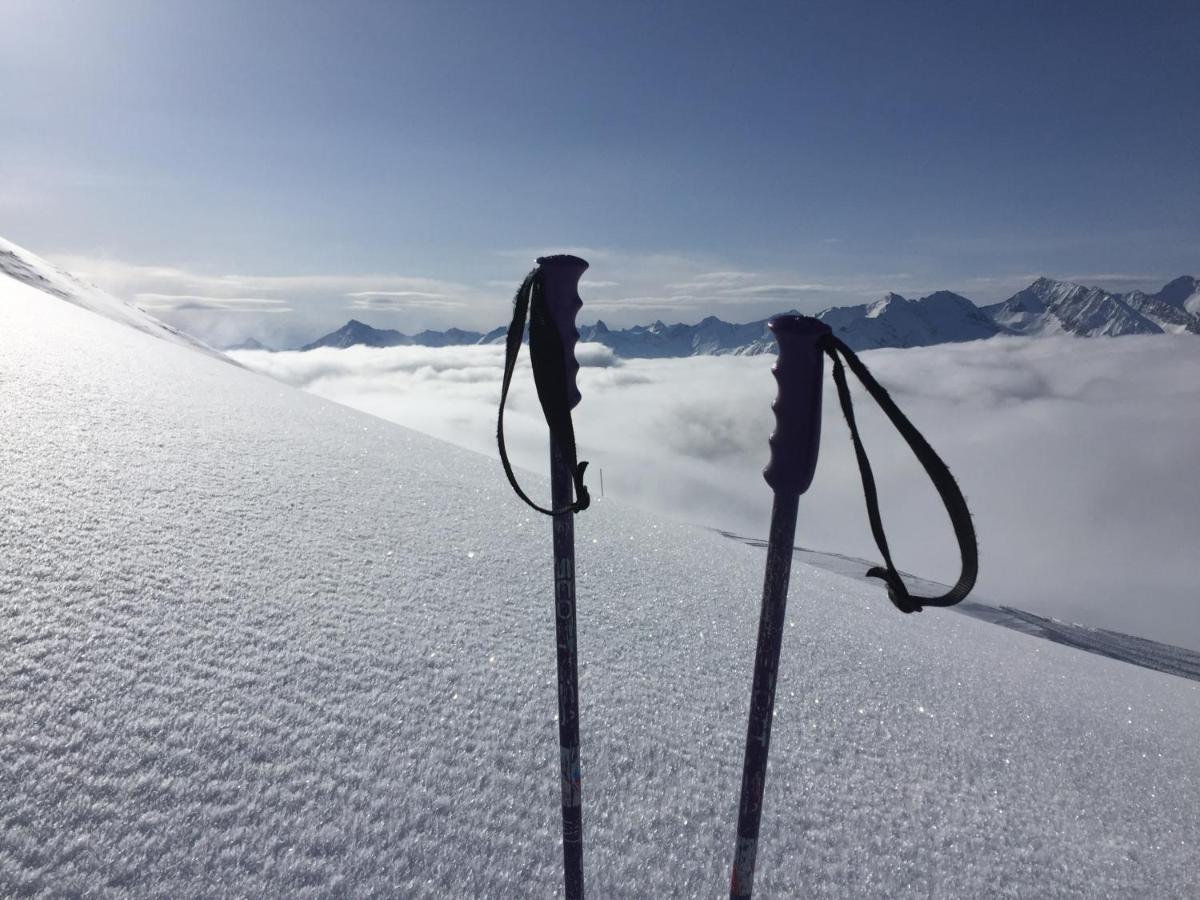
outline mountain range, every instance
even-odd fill
[[[1187,275],[1171,281],[1153,295],[1138,290],[1123,294],[1042,277],[1003,302],[981,307],[955,292],[939,291],[913,300],[892,292],[871,303],[826,309],[816,315],[853,349],[902,348],[983,339],[1002,334],[1035,336],[1066,333],[1082,337],[1167,333],[1200,334],[1200,279]],[[696,324],[666,324],[661,321],[624,329],[611,329],[602,321],[579,327],[581,341],[601,343],[624,358],[656,358],[701,355],[774,353],[776,349],[765,319],[742,324],[729,323],[710,315]],[[409,335],[351,320],[339,329],[299,348],[306,351],[322,347],[448,346],[503,343],[507,329],[501,326],[485,334],[455,328]]]
[[[378,329],[356,320],[352,319],[339,329],[301,347],[302,352],[322,347],[343,348],[354,346],[382,347],[405,346],[425,346],[434,347],[455,346],[491,342],[481,340],[486,336],[480,333],[453,328],[443,331],[426,330],[411,336],[392,329]]]

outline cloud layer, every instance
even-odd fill
[[[1160,336],[1113,340],[1005,339],[911,350],[878,350],[865,355],[873,371],[951,466],[974,511],[982,549],[981,596],[1064,618],[1200,647],[1200,626],[1191,556],[1200,518],[1200,483],[1195,476],[1196,447],[1200,445],[1200,343],[1189,337]],[[771,499],[760,473],[767,457],[774,386],[767,358],[708,357],[620,362],[599,345],[580,345],[582,402],[575,422],[582,457],[591,461],[594,494],[602,474],[606,493],[683,519],[752,535],[765,535]],[[503,354],[500,347],[358,349],[302,353],[236,353],[239,362],[306,390],[491,455]],[[951,582],[958,573],[953,538],[935,493],[915,460],[865,394],[857,395],[860,425],[879,481],[883,514],[897,565],[928,577]],[[874,558],[854,457],[831,386],[826,384],[823,447],[813,488],[802,499],[797,541],[804,546]],[[546,431],[523,356],[506,418],[513,461],[535,471],[545,471]]]

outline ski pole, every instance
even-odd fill
[[[774,371],[779,390],[773,406],[777,427],[770,440],[771,456],[763,475],[774,494],[744,760],[730,898],[750,898],[752,894],[776,687],[799,496],[809,488],[816,466],[820,437],[823,355],[831,357],[833,378],[860,471],[871,531],[885,564],[871,567],[865,575],[885,581],[890,601],[904,614],[919,612],[926,607],[948,607],[962,601],[971,591],[978,575],[978,547],[970,512],[962,493],[946,465],[872,375],[859,357],[820,320],[797,315],[782,315],[768,323],[780,348]],[[873,472],[857,426],[846,373],[848,366],[914,453],[941,498],[953,528],[962,566],[958,581],[943,594],[935,596],[913,595],[893,563],[882,520]]]
[[[534,509],[552,517],[555,630],[556,634],[562,828],[565,894],[567,900],[580,900],[584,897],[582,806],[579,716],[573,514],[587,508],[591,500],[582,478],[588,463],[578,463],[571,412],[581,399],[576,382],[579,366],[574,352],[579,336],[574,320],[583,303],[578,296],[578,281],[589,264],[576,256],[561,255],[538,258],[538,268],[529,274],[516,294],[506,345],[506,359],[497,428],[498,447],[507,478],[517,495]],[[529,350],[538,395],[550,432],[551,508],[543,508],[530,499],[518,485],[507,456],[503,434],[504,407],[529,313]]]
[[[799,496],[810,486],[816,466],[820,436],[823,360],[819,341],[831,328],[816,319],[793,314],[774,317],[768,324],[779,346],[778,360],[772,371],[779,388],[773,406],[777,426],[770,439],[771,457],[763,475],[774,494],[741,785],[737,834],[730,890],[731,900],[752,897],[752,891],[778,671]]]
[[[552,517],[554,572],[563,847],[565,892],[568,900],[583,898],[583,845],[576,618],[575,565],[573,513],[565,512]],[[579,339],[574,320],[582,304],[577,292],[577,284],[588,264],[574,257],[553,257],[538,259],[544,276],[546,308],[562,338],[569,407],[574,408],[581,399],[576,383],[578,368],[574,347]],[[568,508],[574,502],[572,469],[553,433],[550,439],[550,459],[552,508]]]

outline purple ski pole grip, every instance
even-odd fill
[[[772,407],[776,417],[776,429],[770,438],[771,456],[763,474],[768,485],[778,494],[800,495],[810,487],[815,470],[819,451],[822,400],[823,353],[819,340],[832,331],[828,325],[812,317],[789,314],[773,317],[768,324],[779,346],[778,358],[772,372],[778,384],[778,392]]]
[[[569,407],[573,409],[582,399],[576,381],[580,366],[576,358],[575,348],[580,336],[574,319],[583,305],[578,293],[578,283],[589,264],[581,258],[570,255],[553,255],[536,259],[542,274],[545,301],[548,314],[558,330],[562,342],[564,354],[564,370],[567,386]]]

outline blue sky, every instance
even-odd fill
[[[492,326],[505,319],[510,290],[538,252],[571,248],[592,260],[583,316],[623,324],[652,320],[751,319],[782,309],[862,302],[889,289],[912,295],[947,287],[982,302],[1000,299],[1041,273],[1115,287],[1156,287],[1172,276],[1200,271],[1200,74],[1194,58],[1200,6],[1194,3],[733,3],[589,4],[225,2],[9,0],[0,27],[0,233],[214,340],[256,334],[284,342],[329,330],[351,316],[394,327]]]

